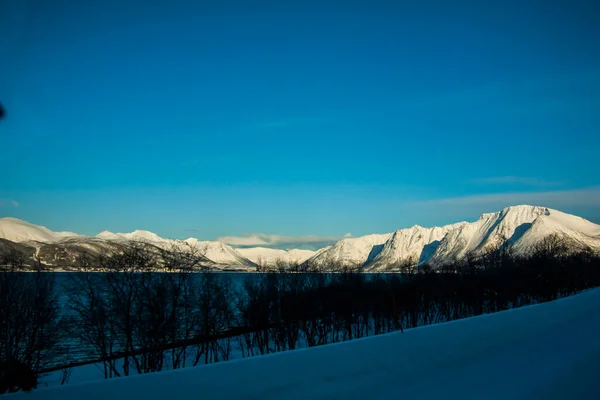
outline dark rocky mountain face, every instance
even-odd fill
[[[146,254],[150,255],[157,261],[157,265],[164,265],[169,258],[180,256],[195,259],[194,263],[199,267],[209,267],[214,263],[202,255],[192,255],[188,253],[162,249],[152,244],[132,241],[128,242],[117,242],[89,237],[83,238],[71,238],[55,243],[30,242],[24,243],[17,243],[4,239],[0,239],[0,266],[7,268],[28,269],[40,267],[50,271],[54,270],[61,271],[77,271],[101,268],[103,260],[109,257],[122,254],[133,247],[142,249]]]

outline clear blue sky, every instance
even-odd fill
[[[595,219],[600,215],[600,5],[593,1],[501,1],[495,2],[367,1],[237,2],[4,0],[0,2],[0,99],[8,114],[0,124],[0,216],[13,216],[56,229],[96,235],[100,230],[127,231],[146,228],[166,237],[210,239],[251,233],[336,236],[386,232],[415,224],[429,225],[476,219],[479,214],[513,204],[534,202]]]

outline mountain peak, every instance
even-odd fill
[[[107,230],[105,230],[96,235],[97,238],[104,239],[117,239],[122,237],[120,235]]]
[[[546,207],[541,206],[521,205],[516,205],[514,206],[509,206],[502,209],[502,210],[490,213],[485,213],[481,214],[479,220],[483,220],[494,219],[499,217],[503,217],[511,215],[513,219],[526,219],[532,217],[537,217],[544,214],[548,215],[551,210]]]
[[[154,233],[146,230],[136,230],[128,234],[125,234],[130,238],[132,238],[146,240],[154,242],[159,242],[166,241],[166,240]]]

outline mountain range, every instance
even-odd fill
[[[484,214],[475,222],[460,222],[445,226],[428,228],[417,225],[389,233],[342,239],[331,246],[315,251],[294,249],[284,250],[261,247],[245,248],[235,248],[217,241],[202,241],[192,238],[182,241],[163,238],[149,231],[137,230],[130,233],[116,233],[105,231],[95,236],[85,236],[70,232],[54,232],[44,227],[14,218],[0,218],[0,252],[11,250],[20,252],[29,259],[36,257],[44,264],[59,269],[69,269],[83,255],[92,257],[121,251],[128,244],[141,241],[158,248],[182,251],[193,249],[195,253],[203,256],[202,265],[222,270],[256,271],[260,266],[285,266],[298,263],[305,263],[322,270],[345,266],[358,267],[365,272],[391,271],[401,264],[421,265],[426,263],[435,267],[507,245],[518,255],[526,255],[548,235],[558,235],[571,250],[577,251],[587,249],[600,250],[600,226],[577,216],[540,206],[519,205],[505,208],[497,212]]]

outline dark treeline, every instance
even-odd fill
[[[51,274],[2,272],[0,277],[1,327],[2,342],[0,347],[3,364],[16,362],[29,368],[35,374],[60,362],[60,339],[66,337],[73,342],[91,349],[95,359],[103,362],[105,378],[131,375],[227,360],[236,352],[236,356],[246,357],[304,347],[310,347],[483,314],[552,300],[600,285],[600,257],[591,251],[569,252],[560,238],[551,235],[532,249],[528,257],[515,257],[507,247],[441,267],[402,265],[400,274],[365,274],[346,268],[335,274],[316,273],[309,265],[287,267],[274,271],[248,274],[242,284],[235,284],[229,274],[219,274],[198,266],[200,258],[193,251],[179,252],[150,249],[142,244],[130,247],[121,254],[104,257],[94,267],[103,273],[91,272],[90,265],[82,261],[83,272],[70,275],[66,286],[67,300],[60,313]],[[5,384],[5,380],[16,379],[2,372],[3,391],[25,387],[18,383]]]

